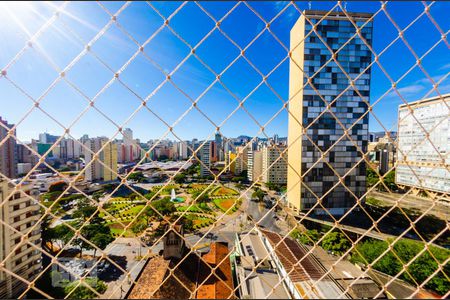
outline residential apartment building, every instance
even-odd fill
[[[287,181],[287,175],[288,167],[287,169],[288,157],[288,151],[285,152],[286,146],[282,145],[273,145],[262,148],[262,181],[265,183],[272,183],[282,185],[286,185]]]
[[[450,94],[446,94],[441,97],[434,97],[399,106],[398,121],[398,141],[397,158],[398,162],[396,170],[396,183],[403,186],[412,187],[421,190],[427,190],[442,193],[450,193],[450,174],[449,170],[450,160],[450,113],[449,109],[450,105]],[[413,115],[409,110],[412,109]]]
[[[40,207],[35,200],[40,193],[30,185],[23,186],[20,190],[16,190],[6,181],[0,179],[0,201],[3,205],[0,208],[0,250],[0,261],[4,262],[0,270],[0,299],[13,298],[17,297],[26,289],[27,285],[21,280],[4,271],[5,269],[17,275],[26,280],[30,281],[34,279],[41,269],[42,253],[32,246],[41,247],[41,233],[40,224],[36,225],[36,223],[40,218]],[[22,240],[25,235],[26,239]]]
[[[210,172],[211,164],[211,142],[206,141],[203,145],[198,152],[197,156],[200,160],[201,161],[200,168],[200,175],[204,177],[213,175],[211,171]]]
[[[180,142],[177,144],[178,150],[178,155],[179,159],[183,160],[188,158],[188,141],[183,141],[185,142]]]
[[[118,141],[117,151],[118,161],[120,163],[126,163],[133,162],[138,159],[139,159],[141,154],[141,150],[139,146],[139,141],[133,139],[133,131],[129,128],[125,128],[122,133],[123,137],[122,141]]]
[[[242,146],[238,146],[237,148],[236,146],[236,156],[235,173],[236,175],[240,175],[243,172],[248,170],[248,166],[247,165],[248,161],[248,157],[249,147]]]
[[[237,154],[231,151],[229,151],[225,153],[225,164],[226,170],[233,174],[236,174],[236,158]]]
[[[106,181],[111,181],[117,179],[117,144],[108,141],[103,143],[105,146],[102,152],[102,156],[101,158],[103,162],[106,166],[103,166],[103,180]]]
[[[259,181],[261,180],[260,176],[262,175],[263,170],[262,163],[263,165],[263,160],[262,151],[259,151],[255,150],[253,151],[248,151],[248,171],[247,176],[248,174],[248,180],[254,182]]]
[[[291,52],[289,92],[290,96],[288,137],[289,153],[288,192],[287,198],[290,206],[296,211],[312,209],[320,197],[323,205],[330,213],[338,215],[345,213],[357,201],[344,185],[358,198],[364,196],[366,189],[366,167],[362,157],[367,152],[368,136],[368,114],[364,115],[368,108],[370,89],[370,64],[373,58],[367,45],[372,45],[372,14],[364,13],[347,13],[359,28],[360,35],[355,35],[356,29],[344,13],[335,11],[330,12],[306,10],[291,30]],[[344,181],[337,186],[333,187],[345,173]],[[316,214],[325,213],[320,209],[316,209]],[[339,52],[333,56],[330,50]],[[322,152],[327,152],[326,156],[322,157]],[[328,45],[330,49],[325,46],[322,40]]]
[[[85,180],[88,181],[99,181],[97,180],[109,181],[113,180],[117,178],[116,171],[117,173],[117,144],[110,142],[106,137],[100,137],[98,138],[92,138],[85,142],[85,146],[91,151],[85,149],[84,153],[86,166],[85,173]],[[100,148],[101,150],[104,144],[105,146],[101,152]]]
[[[82,151],[82,147],[80,143],[80,142],[71,138],[65,138],[60,141],[59,146],[59,155],[58,157],[64,160],[75,159],[79,158]]]
[[[216,141],[211,141],[210,144],[210,159],[212,163],[217,162],[218,159],[217,154],[217,146],[215,142]]]
[[[5,176],[9,178],[16,178],[17,176],[16,163],[17,165],[17,151],[16,140],[11,136],[8,137],[8,133],[14,125],[7,122],[8,121],[0,119],[0,123],[3,125],[0,125],[0,142],[4,143],[0,145],[0,172]],[[11,134],[16,135],[15,128]],[[2,141],[6,139],[5,142]]]

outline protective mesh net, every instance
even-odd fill
[[[319,298],[448,297],[450,285],[448,239],[448,192],[449,176],[448,139],[439,141],[436,136],[448,137],[449,103],[441,88],[450,74],[432,77],[423,64],[440,47],[448,52],[447,25],[433,17],[433,6],[448,9],[448,3],[416,3],[411,14],[397,21],[386,2],[381,2],[368,14],[353,14],[344,2],[329,3],[327,11],[309,11],[303,2],[255,3],[158,2],[94,3],[77,3],[61,2],[1,8],[23,40],[15,55],[2,59],[0,82],[6,107],[15,106],[12,94],[28,104],[15,117],[13,125],[0,121],[2,155],[1,242],[1,297],[51,297],[148,298],[186,297],[199,298],[267,298],[306,297]],[[248,184],[223,181],[231,169],[249,169],[247,159],[259,137],[270,139],[271,126],[282,118],[289,118],[289,136],[286,144],[274,142],[263,150],[263,170]],[[217,170],[210,163],[211,142],[218,134],[225,145],[227,127],[241,119],[255,129],[253,136],[222,157],[226,164]],[[409,90],[397,87],[406,77],[420,73],[431,87],[422,99],[433,96],[441,114],[430,124],[414,111],[420,107],[405,96]],[[368,143],[368,118],[386,133],[385,142],[397,152],[383,171],[372,160]],[[39,127],[40,118],[52,123],[59,136],[44,150],[19,139],[21,124],[34,123]],[[401,103],[398,125],[411,122],[417,134],[411,147],[398,147],[402,141],[391,134],[398,124],[384,122],[383,100]],[[74,173],[64,171],[52,162],[51,155],[63,148],[63,143],[74,143],[86,162]],[[153,155],[169,137],[190,155],[172,170],[165,169]],[[127,137],[127,128],[145,116],[162,134],[144,149],[141,143]],[[31,168],[19,177],[9,171],[7,158],[16,143],[34,159]],[[185,141],[179,132],[193,117],[201,119],[210,132],[196,145]],[[118,138],[128,142],[140,157],[124,173],[111,161],[117,160]],[[151,162],[167,180],[148,189],[136,182],[136,173]],[[89,117],[101,120],[101,126],[114,130],[107,138],[84,139],[71,134],[89,126]],[[270,116],[260,117],[249,105],[263,88],[276,102]],[[418,23],[426,21],[436,38],[415,49],[407,39]],[[202,101],[218,89],[228,97],[225,118],[218,118]],[[391,76],[383,59],[396,50],[416,62]],[[388,24],[396,37],[373,46],[372,26],[376,32],[378,22]],[[377,99],[369,99],[370,75],[382,77],[389,86]],[[185,65],[193,63],[209,75],[195,94],[187,87],[197,75]],[[255,84],[252,88],[232,84],[226,74],[235,74],[237,64]],[[228,47],[221,65],[207,60],[206,51],[219,51],[211,39],[215,38]],[[136,10],[145,10],[150,32],[136,32],[132,18]],[[208,179],[201,182],[180,183],[180,178],[196,165]],[[237,42],[229,23],[253,29],[244,42]],[[267,183],[289,173],[286,191],[275,193]],[[395,185],[391,174],[400,166],[414,184]],[[99,170],[114,183],[103,185],[83,185],[87,179],[96,177]],[[254,58],[254,47],[269,57],[274,46],[283,54],[268,61]],[[92,83],[70,73],[84,69],[102,79]],[[426,148],[430,160],[416,165],[407,160]],[[183,103],[157,98],[166,88],[175,91]],[[39,192],[34,183],[48,181],[61,190]],[[351,111],[337,111],[339,101],[353,101],[358,105]],[[193,12],[201,25],[193,39],[189,16]],[[53,92],[63,89],[75,101],[54,100]],[[40,182],[34,172],[43,168],[56,175]],[[351,159],[338,168],[338,151],[352,153]],[[159,107],[176,105],[181,113],[168,116]],[[122,53],[121,59],[100,53],[105,46]],[[321,131],[334,124],[336,138],[326,138]],[[57,115],[61,105],[74,112],[68,119]],[[280,28],[288,33],[299,16],[303,25],[279,38]],[[27,10],[40,16],[32,23],[20,13]],[[21,76],[17,69],[17,65],[29,64],[29,75]],[[425,177],[444,181],[442,188],[432,187]],[[330,178],[325,187],[316,188],[319,176]],[[52,74],[44,89],[39,73]],[[126,97],[135,101],[107,102],[110,97]],[[161,37],[170,35],[175,42],[161,46]],[[187,202],[177,205],[164,203],[166,197]],[[290,82],[279,83],[280,74],[289,72]],[[332,87],[319,76],[329,72]],[[153,71],[152,76],[136,70],[142,66]],[[275,7],[275,13],[267,14],[263,5]],[[125,113],[127,118],[117,117],[114,106]],[[313,154],[311,161],[306,153],[300,162],[301,150]],[[41,89],[34,88],[32,80],[41,82]],[[334,97],[326,92],[331,89],[339,90]],[[309,199],[305,204],[291,195]],[[343,36],[342,25],[349,30]],[[345,206],[341,214],[334,210]],[[343,203],[333,203],[338,196]],[[223,11],[217,14],[214,4]],[[173,198],[172,190],[181,196]]]

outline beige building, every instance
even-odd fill
[[[229,151],[225,153],[225,164],[226,170],[234,174],[236,173],[236,162],[235,157],[236,159],[236,153],[231,152],[233,151]]]
[[[248,170],[248,166],[247,165],[248,161],[248,157],[249,147],[242,146],[238,146],[237,148],[236,146],[236,154],[237,154],[236,158],[235,171],[235,175],[239,175],[240,174],[244,171]]]
[[[98,180],[109,181],[113,180],[117,178],[117,144],[110,142],[107,138],[101,137],[97,138],[93,138],[86,141],[84,145],[92,151],[85,150],[84,148],[85,162],[87,166],[85,170],[85,177],[86,181],[96,181]],[[100,150],[104,146],[103,150],[101,152]],[[97,157],[93,157],[96,155],[97,153]],[[90,161],[95,160],[92,162]]]
[[[15,139],[11,136],[8,137],[8,130],[5,128],[13,128],[14,124],[9,124],[6,120],[2,120],[0,116],[0,123],[4,124],[0,128],[0,141],[6,140],[0,146],[0,173],[12,179],[17,177],[17,173],[16,166],[17,162],[16,151],[17,144]],[[15,128],[11,134],[16,135]]]
[[[6,181],[0,179],[0,201],[3,205],[0,208],[0,261],[4,261],[4,265],[0,269],[0,299],[18,297],[28,285],[7,272],[11,272],[28,281],[32,280],[38,273],[41,269],[41,265],[42,253],[32,245],[41,248],[41,231],[39,223],[34,229],[33,227],[40,218],[40,207],[34,199],[38,196],[39,192],[30,185],[24,187],[20,190],[13,192],[14,188]],[[26,241],[21,239],[27,235]]]
[[[258,151],[256,150],[254,151],[249,151],[248,154],[248,177],[249,181],[255,182],[263,180],[260,177],[262,173],[262,151]]]
[[[108,168],[104,166],[102,166],[103,172],[103,180],[106,181],[111,181],[116,179],[117,177],[117,158],[118,160],[117,153],[118,153],[117,148],[117,144],[107,141],[109,142],[104,142],[103,145],[106,143],[104,150],[102,151],[103,155],[102,160],[107,167],[108,165]]]
[[[288,155],[287,151],[283,151],[287,148],[285,145],[276,145],[272,146],[267,146],[262,149],[262,182],[267,183],[271,183],[283,185],[287,184],[287,169]]]

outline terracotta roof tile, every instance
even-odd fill
[[[231,264],[228,256],[229,252],[227,244],[215,242],[216,243],[211,244],[210,251],[202,257],[203,264],[201,262],[199,269],[198,284],[201,284],[197,292],[196,298],[201,299],[235,299],[233,288],[234,290],[231,269]],[[212,268],[216,268],[214,273],[212,272]]]

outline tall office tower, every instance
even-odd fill
[[[396,177],[396,182],[398,185],[411,187],[419,191],[426,190],[441,193],[450,193],[450,173],[448,167],[450,164],[450,94],[446,94],[441,97],[434,97],[399,106],[398,121],[398,143]],[[413,115],[411,113],[410,109],[412,109]]]
[[[32,246],[33,244],[40,248],[41,244],[41,231],[39,223],[36,227],[36,223],[40,218],[40,207],[35,199],[39,196],[39,192],[30,185],[23,185],[18,191],[5,180],[0,179],[0,201],[3,205],[0,208],[0,242],[0,259],[3,263],[2,267],[26,280],[31,281],[36,277],[41,270],[41,261],[42,257],[41,252]],[[1,269],[0,272],[0,298],[16,298],[27,288],[28,284]],[[27,236],[27,239],[22,240],[22,236]]]
[[[116,179],[117,176],[115,172],[117,172],[117,145],[111,142],[105,137],[99,137],[97,138],[93,138],[88,140],[85,144],[85,146],[92,151],[85,150],[84,154],[85,158],[86,167],[85,174],[85,181],[95,181],[99,180],[110,181]],[[94,158],[95,153],[98,157],[91,163]],[[99,150],[105,145],[102,151]]]
[[[262,148],[262,182],[267,183],[272,183],[276,184],[285,185],[287,181],[287,167],[288,155],[287,151],[283,151],[287,148],[283,145],[273,145]]]
[[[262,155],[262,151],[259,151],[255,150],[253,151],[249,151],[248,154],[248,171],[247,176],[249,181],[255,182],[263,179],[259,177],[262,175],[262,160],[263,162]]]
[[[348,13],[352,20],[358,27],[359,34],[354,37],[356,29],[343,12],[305,11],[290,32],[291,51],[289,93],[290,97],[289,110],[288,145],[289,143],[288,201],[290,206],[297,211],[308,211],[322,198],[321,202],[328,212],[338,215],[342,214],[355,204],[356,200],[343,184],[358,198],[363,196],[366,190],[366,167],[362,157],[367,151],[368,135],[368,114],[362,117],[368,108],[370,88],[370,73],[371,53],[366,44],[372,45],[372,14],[364,13]],[[326,212],[319,206],[314,210],[318,214]],[[333,188],[343,175],[347,174],[341,183]],[[330,150],[324,158],[318,148],[323,152]],[[331,169],[325,162],[331,165]]]
[[[216,151],[215,156],[219,162],[224,160],[223,147],[223,143],[222,135],[217,131],[215,135],[215,141]]]
[[[7,140],[4,143],[0,145],[0,173],[9,178],[16,178],[17,174],[16,166],[17,162],[17,147],[16,140],[11,136],[8,137],[8,133],[10,129],[15,125],[9,124],[6,120],[2,120],[0,116],[0,123],[4,124],[0,126],[0,143],[5,139]],[[15,130],[11,133],[15,136],[16,133]]]
[[[59,136],[52,135],[47,133],[43,133],[39,134],[39,143],[44,144],[52,144],[56,142],[58,140]]]
[[[200,167],[200,175],[203,176],[209,176],[213,175],[210,170],[211,166],[211,142],[207,141],[200,149],[197,154],[201,162]]]

